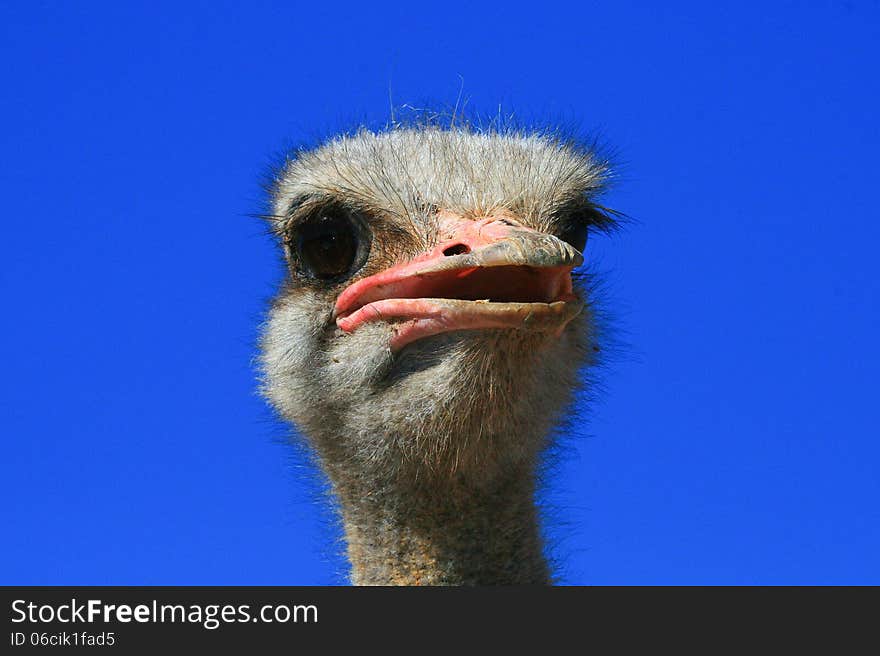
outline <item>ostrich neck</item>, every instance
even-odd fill
[[[352,564],[352,582],[361,585],[448,585],[549,584],[549,572],[543,553],[534,496],[534,476],[530,465],[517,471],[500,473],[488,481],[446,480],[441,484],[408,485],[403,490],[398,482],[382,486],[358,480],[334,484],[341,506],[349,557]]]

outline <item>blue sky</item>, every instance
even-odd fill
[[[345,569],[333,523],[305,461],[284,444],[285,431],[255,392],[253,361],[258,323],[283,271],[262,226],[246,216],[260,209],[262,175],[279,150],[357,125],[388,120],[390,94],[397,105],[452,106],[460,96],[473,111],[576,126],[613,147],[621,166],[618,185],[604,200],[636,219],[622,233],[591,241],[587,255],[606,276],[609,309],[629,346],[602,376],[604,390],[570,440],[546,500],[555,507],[549,528],[565,584],[880,583],[880,492],[878,246],[880,2],[855,0],[803,3],[544,3],[442,7],[421,4],[296,6],[291,3],[4,3],[0,10],[0,157],[4,212],[0,285],[6,308],[0,338],[0,488],[3,494],[0,584],[326,584],[343,582]]]

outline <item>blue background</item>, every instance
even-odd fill
[[[382,124],[390,103],[452,107],[459,96],[470,110],[579,125],[613,147],[622,165],[619,184],[604,200],[637,220],[616,236],[591,240],[589,256],[606,275],[609,305],[628,347],[603,375],[604,390],[566,449],[547,500],[554,508],[550,531],[565,583],[869,583],[880,584],[880,447],[878,425],[878,247],[880,5],[876,0],[802,3],[614,3],[328,6],[286,3],[4,3],[0,10],[0,184],[3,212],[0,277],[4,310],[0,338],[0,493],[0,584],[320,584],[344,582],[345,565],[335,526],[305,461],[284,444],[286,431],[256,394],[252,361],[258,324],[283,270],[262,225],[246,215],[260,210],[262,175],[280,149],[364,122]]]

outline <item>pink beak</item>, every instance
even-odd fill
[[[474,221],[447,216],[441,219],[441,229],[446,239],[431,251],[350,285],[338,297],[334,312],[338,328],[349,334],[367,322],[386,321],[392,324],[391,350],[397,351],[417,339],[449,331],[484,329],[509,329],[550,332],[558,335],[584,306],[572,290],[571,270],[583,262],[583,256],[570,245],[554,236],[527,228],[505,218],[487,218]]]

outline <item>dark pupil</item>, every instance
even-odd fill
[[[332,278],[344,275],[349,271],[354,261],[357,249],[357,244],[351,223],[345,217],[324,216],[301,227],[298,244],[299,255],[303,263],[317,278]]]
[[[571,245],[579,251],[583,252],[586,245],[587,238],[588,226],[583,224],[577,225],[577,224],[568,227],[559,237]]]

